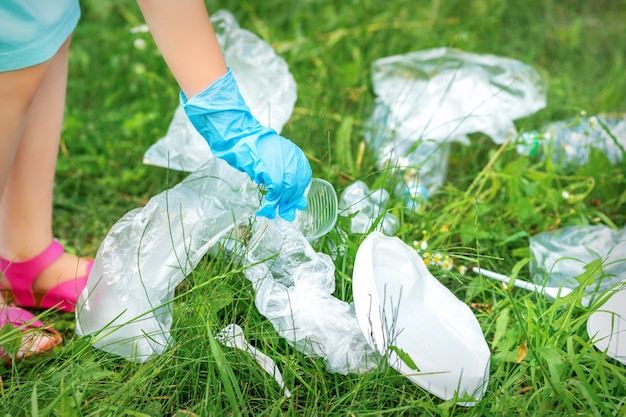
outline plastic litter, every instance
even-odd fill
[[[289,390],[285,385],[281,372],[273,360],[269,357],[248,343],[246,339],[242,328],[235,324],[229,324],[216,335],[216,340],[228,347],[239,349],[247,353],[258,362],[261,367],[270,375],[274,378],[279,385],[284,390],[284,394],[288,399],[291,395]]]
[[[542,294],[552,299],[556,299],[567,295],[572,292],[572,289],[567,288],[547,287],[518,279],[517,279],[513,283],[514,286]],[[501,274],[481,268],[473,267],[473,272],[480,274],[486,277],[500,281],[506,284],[510,283],[511,278],[505,275]]]
[[[278,333],[297,349],[310,356],[323,359],[328,371],[342,374],[367,372],[378,365],[378,359],[366,341],[357,322],[354,310],[348,303],[333,296],[335,289],[335,267],[329,255],[314,251],[307,239],[300,234],[292,232],[293,228],[290,224],[281,220],[272,221],[259,217],[254,224],[253,232],[246,249],[244,273],[255,289],[255,304],[259,312],[271,322]]]
[[[529,267],[533,282],[517,279],[513,282],[515,286],[540,293],[550,298],[555,299],[566,296],[580,285],[576,278],[585,272],[585,266],[595,260],[602,261],[602,273],[596,273],[594,281],[585,287],[586,296],[581,301],[584,306],[588,306],[593,298],[617,284],[626,281],[626,229],[615,230],[606,226],[599,225],[595,226],[572,226],[557,230],[545,232],[530,237],[530,250],[533,255]],[[510,283],[510,277],[505,275],[474,266],[473,271],[486,277],[506,283]]]
[[[513,121],[532,114],[546,106],[546,85],[538,72],[532,67],[513,59],[491,55],[470,53],[451,48],[437,48],[379,59],[372,64],[374,90],[381,103],[389,108],[391,120],[389,126],[401,138],[426,138],[441,141],[458,140],[466,143],[468,133],[481,132],[491,137],[495,143],[503,143],[516,131]]]
[[[297,211],[294,223],[294,227],[299,230],[309,241],[315,240],[327,234],[334,226],[336,222],[338,213],[338,203],[336,191],[332,185],[328,181],[318,178],[312,178],[311,182],[305,193],[308,201],[308,205],[306,209],[301,211]]]
[[[626,286],[619,284],[617,288],[610,289],[600,295],[606,299],[600,307],[591,314],[587,321],[587,333],[597,349],[606,353],[610,357],[626,364]],[[517,279],[513,282],[515,286],[540,293],[554,299],[568,295],[572,290],[568,288],[545,287]],[[480,268],[474,267],[473,271],[486,277],[506,283],[510,283],[510,277]],[[589,306],[591,296],[582,298],[582,303],[585,307]]]
[[[231,13],[223,9],[212,14],[211,20],[227,64],[231,69],[236,80],[240,91],[252,113],[261,123],[280,132],[292,113],[297,96],[296,83],[284,59],[278,56],[270,46],[256,35],[240,27]],[[180,105],[176,110],[165,136],[152,145],[144,154],[144,163],[176,170],[191,172],[199,168],[212,154],[206,142],[190,123]]]
[[[572,226],[535,235],[530,238],[530,250],[533,256],[529,266],[532,281],[542,286],[575,289],[581,284],[574,278],[585,272],[584,266],[595,260],[602,260],[602,274],[596,276],[596,281],[586,286],[585,292],[589,294],[598,293],[608,289],[618,283],[626,281],[626,229],[615,230],[603,225],[592,226]]]
[[[379,167],[383,168],[388,166],[403,171],[411,167],[419,170],[419,178],[414,177],[405,182],[407,186],[399,190],[403,194],[419,196],[424,190],[411,190],[412,183],[418,181],[431,195],[444,181],[446,175],[450,142],[468,143],[467,133],[481,132],[491,137],[495,143],[504,143],[507,138],[518,136],[513,121],[532,114],[546,105],[546,84],[538,72],[530,66],[513,59],[483,54],[474,54],[451,48],[436,48],[412,53],[382,58],[372,64],[372,76],[374,91],[377,96],[376,104],[365,134],[366,141],[377,153]]]
[[[430,195],[444,184],[447,174],[450,149],[450,143],[428,138],[421,138],[414,136],[407,138],[401,138],[390,126],[390,109],[378,99],[373,114],[366,123],[365,138],[370,147],[376,151],[377,155],[379,168],[384,169],[389,166],[394,174],[398,175],[399,182],[394,191],[396,195],[401,197],[409,210],[417,210],[428,200]]]
[[[323,359],[330,371],[341,373],[366,371],[376,365],[374,355],[361,334],[353,311],[348,304],[332,296],[335,287],[334,266],[328,255],[314,251],[306,237],[294,225],[279,218],[272,220],[255,216],[261,201],[259,189],[246,174],[235,170],[219,158],[211,158],[198,170],[171,189],[152,197],[145,207],[130,211],[113,226],[100,246],[85,289],[79,298],[76,317],[76,333],[81,336],[90,335],[94,347],[119,355],[131,361],[144,362],[164,352],[171,343],[172,301],[175,289],[209,250],[220,245],[233,253],[235,259],[245,266],[245,276],[252,282],[256,292],[255,302],[261,314],[270,320],[280,335],[305,354]]]
[[[389,364],[416,384],[440,398],[447,400],[452,399],[457,393],[460,405],[473,406],[482,398],[487,386],[489,375],[490,352],[477,319],[469,308],[431,275],[418,253],[396,237],[388,237],[379,232],[372,232],[363,242],[357,252],[354,268],[353,285],[354,304],[357,318],[364,336],[374,350],[386,356]],[[467,400],[468,395],[475,400]]]
[[[608,115],[600,114],[596,116],[581,118],[573,118],[569,120],[557,122],[547,125],[538,132],[534,131],[521,134],[518,141],[517,150],[520,154],[534,156],[538,154],[550,156],[555,165],[564,167],[581,165],[588,163],[591,150],[595,149],[605,154],[611,163],[615,164],[623,160],[626,146],[626,115]]]
[[[399,230],[399,221],[397,217],[390,213],[385,213],[389,198],[389,193],[384,189],[380,189],[370,190],[368,186],[362,181],[356,181],[344,189],[340,197],[339,206],[340,214],[345,217],[350,217],[351,226],[350,229],[352,233],[365,233],[369,232],[374,223],[378,220],[381,215],[383,216],[377,226],[377,230],[381,231],[387,235],[393,235]]]
[[[164,352],[170,342],[170,330],[172,322],[172,300],[176,286],[190,273],[209,249],[239,225],[246,227],[260,206],[260,194],[257,186],[246,174],[235,170],[218,158],[211,158],[197,171],[172,188],[152,197],[144,207],[131,210],[115,223],[99,247],[86,287],[78,301],[76,317],[76,331],[79,336],[91,335],[93,346],[119,355],[129,360],[143,362]]]
[[[622,285],[615,289],[609,291],[608,299],[595,311],[590,316],[587,322],[587,332],[597,349],[604,352],[610,357],[626,365],[626,286]]]

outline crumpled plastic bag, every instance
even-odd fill
[[[372,82],[377,101],[371,118],[366,124],[365,140],[377,152],[378,164],[381,168],[388,166],[402,170],[408,167],[420,168],[419,182],[432,193],[444,182],[447,171],[449,143],[455,141],[468,144],[467,133],[481,132],[491,137],[494,142],[499,144],[518,134],[512,121],[532,114],[546,105],[546,84],[537,71],[532,67],[513,59],[484,54],[474,54],[451,48],[436,48],[379,59],[372,64]]]
[[[235,170],[218,158],[212,158],[197,171],[172,188],[152,197],[145,207],[129,211],[112,227],[100,246],[85,289],[79,297],[76,316],[76,331],[78,335],[93,335],[93,346],[138,362],[144,362],[164,352],[170,342],[170,330],[172,322],[172,300],[175,288],[190,273],[207,251],[238,224],[254,216],[260,205],[259,189],[246,174]]]
[[[542,128],[540,132],[526,132],[520,136],[517,148],[519,153],[534,156],[538,151],[545,155],[550,155],[555,165],[564,167],[588,164],[591,150],[595,149],[605,154],[612,164],[616,164],[624,159],[624,150],[626,146],[626,114],[618,115],[600,115],[584,118],[574,118],[564,121],[554,122]]]
[[[389,108],[391,118],[389,126],[399,138],[424,138],[442,141],[455,140],[466,141],[465,134],[476,132],[481,132],[491,137],[495,143],[504,143],[515,131],[514,120],[530,115],[546,106],[546,86],[539,73],[532,67],[513,59],[493,55],[469,53],[453,48],[436,48],[379,59],[372,64],[372,75],[374,90],[381,103]]]
[[[250,31],[240,28],[233,15],[226,10],[220,10],[212,14],[211,20],[226,62],[231,69],[243,97],[252,113],[263,125],[273,128],[279,133],[290,117],[297,98],[297,89],[295,80],[289,71],[287,63],[275,53],[271,46]],[[180,105],[176,110],[165,136],[161,138],[145,152],[144,163],[176,170],[191,172],[199,168],[212,154],[205,140],[197,132],[188,120]]]
[[[245,262],[249,267],[244,270],[244,274],[252,283],[256,291],[255,302],[258,311],[272,323],[277,332],[298,350],[310,356],[323,359],[329,371],[344,374],[365,372],[378,366],[378,360],[362,334],[352,305],[333,296],[335,289],[335,267],[329,255],[313,250],[309,242],[301,234],[293,233],[287,222],[257,218],[249,244]]]
[[[450,149],[450,143],[446,141],[442,142],[436,139],[420,138],[416,136],[406,138],[402,138],[390,127],[394,122],[390,122],[391,116],[389,108],[378,100],[371,116],[366,122],[365,138],[370,147],[375,150],[378,161],[377,165],[381,169],[391,168],[393,173],[400,175],[400,182],[395,191],[396,195],[403,197],[408,207],[413,206],[414,199],[421,195],[426,202],[428,197],[444,184],[447,174]]]
[[[594,226],[572,226],[535,235],[530,238],[530,250],[533,256],[529,266],[531,277],[536,283],[550,287],[563,287],[572,289],[576,288],[581,284],[574,278],[585,272],[584,266],[597,259],[602,260],[603,275],[596,281],[585,288],[586,293],[599,293],[621,282],[626,282],[626,229],[615,230],[603,225]]]
[[[397,217],[390,213],[385,213],[389,198],[389,192],[384,189],[380,189],[370,190],[368,186],[362,181],[357,181],[345,188],[340,197],[339,206],[341,216],[350,217],[351,225],[350,229],[352,233],[367,233],[382,214],[383,216],[377,226],[377,230],[381,230],[385,235],[392,236],[399,230],[399,221]]]

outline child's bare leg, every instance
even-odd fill
[[[13,165],[13,161],[24,126],[25,116],[42,81],[47,68],[47,63],[45,63],[16,71],[0,72],[0,126],[3,126],[0,130],[0,197],[1,197]]]
[[[42,81],[47,69],[47,63],[16,71],[6,72],[0,72],[0,126],[3,126],[0,130],[0,195],[1,197],[13,166],[13,160],[16,155],[19,139],[24,128],[24,118]],[[20,350],[25,351],[42,351],[47,349],[53,341],[52,337],[48,336],[44,333],[28,332],[23,335]],[[5,307],[5,301],[0,292],[0,315]],[[4,234],[0,228],[0,239]]]
[[[0,202],[0,256],[17,261],[27,260],[42,252],[52,242],[52,201],[55,169],[64,111],[67,79],[67,57],[69,39],[53,57],[44,64],[11,73],[0,73],[0,102],[2,117],[1,125],[0,134],[0,161],[3,171],[10,167],[8,175],[4,171],[0,179],[0,186],[5,185]],[[60,282],[86,273],[87,262],[65,253],[40,275],[33,285],[34,291],[44,293]],[[26,87],[16,90],[3,87],[12,81],[19,81]],[[37,87],[33,94],[33,86]]]

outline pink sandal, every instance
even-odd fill
[[[23,332],[32,331],[42,331],[41,335],[46,334],[50,337],[48,343],[38,347],[39,348],[33,351],[32,346],[24,348],[24,344],[18,352],[17,358],[24,358],[47,351],[58,345],[62,342],[62,338],[59,332],[54,328],[46,326],[31,313],[20,308],[4,306],[0,308],[0,329],[7,325],[19,328]],[[0,345],[0,357],[8,362],[12,358],[6,354],[2,345]]]
[[[40,273],[57,260],[64,252],[64,248],[55,238],[50,246],[41,253],[30,260],[19,262],[12,262],[0,257],[0,271],[10,283],[10,288],[0,288],[4,292],[8,294],[8,299],[13,301],[17,306],[28,308],[47,309],[51,308],[67,312],[74,312],[78,297],[86,285],[89,272],[93,264],[93,260],[89,263],[86,275],[62,282],[47,292],[38,304],[32,290],[33,283]]]

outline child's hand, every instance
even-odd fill
[[[257,214],[273,219],[277,213],[286,220],[291,221],[295,218],[296,209],[304,210],[308,204],[304,193],[310,182],[312,173],[310,165],[302,150],[292,142],[279,135],[272,129],[262,126],[252,115],[240,94],[234,78],[230,70],[206,89],[188,100],[181,92],[181,103],[190,121],[208,143],[214,155],[224,160],[233,167],[248,174],[256,183],[265,185],[267,192],[263,206]]]

